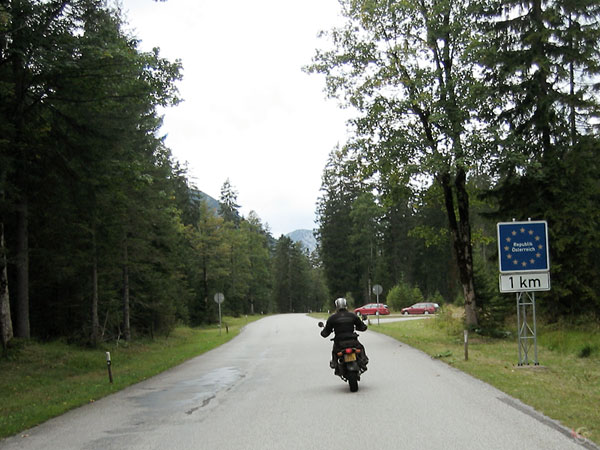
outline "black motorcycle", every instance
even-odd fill
[[[341,341],[334,347],[335,355],[333,363],[334,374],[341,377],[343,381],[348,382],[351,392],[357,392],[361,374],[366,370],[366,364],[364,361],[363,352],[357,339],[358,335],[355,334],[356,338],[352,340]],[[323,321],[318,323],[319,327],[324,327]],[[332,337],[331,341],[335,341]]]

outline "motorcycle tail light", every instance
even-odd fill
[[[346,348],[345,351],[348,355],[349,354],[353,352],[353,349],[351,348]]]

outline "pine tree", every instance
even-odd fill
[[[345,296],[347,292],[361,291],[357,281],[356,268],[353,257],[351,243],[352,221],[350,216],[352,204],[360,191],[359,187],[347,176],[343,152],[335,148],[331,153],[323,174],[321,191],[323,195],[318,199],[317,212],[317,220],[319,224],[318,235],[320,255],[323,265],[329,291],[335,297]]]
[[[219,202],[220,212],[221,215],[226,221],[231,222],[235,225],[238,226],[240,222],[240,216],[238,211],[240,207],[237,203],[237,193],[231,184],[229,179],[227,179],[222,186]]]
[[[597,166],[590,156],[598,145],[596,118],[600,115],[599,85],[593,82],[600,72],[600,49],[597,44],[600,33],[600,6],[593,2],[579,2],[530,0],[526,2],[487,2],[481,5],[482,17],[481,25],[486,34],[480,45],[479,57],[483,64],[488,98],[495,99],[494,110],[497,114],[490,118],[498,132],[498,147],[503,150],[496,171],[499,181],[490,194],[499,204],[497,216],[499,220],[535,218],[548,220],[549,225],[553,286],[544,303],[554,314],[579,312],[582,297],[597,305],[594,276],[573,276],[582,268],[595,270],[597,262],[595,243],[599,237],[586,225],[598,219],[595,212],[600,204],[597,195]],[[576,166],[579,172],[574,176]]]
[[[164,243],[178,234],[166,203],[172,191],[167,180],[172,174],[167,152],[155,135],[160,123],[155,110],[157,105],[166,106],[178,102],[173,84],[179,77],[180,66],[160,58],[157,51],[143,54],[137,50],[137,41],[123,34],[119,15],[97,0],[34,2],[22,0],[10,2],[6,7],[10,20],[1,23],[7,26],[10,45],[2,46],[2,96],[0,115],[8,124],[0,158],[7,162],[6,211],[10,221],[8,246],[17,251],[17,284],[11,289],[19,298],[19,336],[27,336],[32,322],[39,336],[86,333],[92,343],[97,343],[101,333],[100,314],[117,316],[113,303],[114,293],[126,284],[121,278],[121,268],[134,267],[128,273],[132,286],[137,286],[139,259],[154,260],[155,280],[161,280],[161,265],[171,261]],[[172,296],[147,284],[144,289],[155,289],[154,300]],[[144,241],[144,256],[136,253],[138,242]],[[35,298],[35,308],[28,305],[29,293]],[[53,321],[47,320],[49,310],[56,314]],[[140,240],[131,229],[146,234]],[[153,328],[146,321],[141,327]]]

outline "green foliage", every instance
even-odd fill
[[[250,314],[261,313],[261,314],[274,311],[271,301],[271,295],[273,282],[271,268],[271,256],[269,246],[269,238],[267,233],[264,229],[257,215],[251,210],[247,221],[242,222],[242,232],[246,233],[247,237],[247,243],[246,250],[249,256],[248,262],[250,276],[248,282],[249,285],[247,294],[248,302],[245,306]]]
[[[347,292],[344,297],[347,301],[347,306],[349,310],[351,310],[357,307],[362,305],[360,304],[358,304],[354,298],[352,293],[351,292]]]
[[[217,292],[224,294],[225,298],[222,308],[225,313],[235,316],[243,314],[267,313],[275,310],[271,302],[272,278],[272,264],[269,246],[269,236],[255,213],[251,212],[247,220],[240,216],[237,225],[233,222],[216,215],[208,207],[203,200],[196,204],[198,209],[192,216],[198,219],[186,226],[185,235],[191,246],[189,257],[186,261],[186,275],[193,290],[193,295],[189,302],[190,318],[193,324],[209,323],[218,320],[218,308],[213,299]]]
[[[402,308],[410,306],[415,303],[423,302],[424,300],[423,294],[418,286],[413,287],[402,281],[390,289],[386,297],[386,303],[396,311],[400,311]]]
[[[426,248],[428,248],[432,246],[436,247],[440,247],[448,242],[448,230],[435,228],[424,224],[425,225],[418,225],[408,232],[408,236],[417,238],[422,239]]]
[[[418,287],[429,297],[438,291],[446,299],[453,298],[456,287],[455,266],[452,262],[452,254],[447,234],[442,231],[446,223],[439,201],[433,194],[434,186],[421,195],[421,204],[415,205],[408,191],[397,186],[393,186],[382,179],[375,190],[372,184],[356,182],[359,175],[357,167],[350,158],[351,147],[333,151],[323,176],[322,195],[318,208],[320,251],[329,289],[336,298],[350,291],[359,305],[373,300],[368,287],[379,283],[387,290],[403,279]],[[418,230],[436,230],[437,238],[434,246],[429,239],[423,248],[423,236]]]
[[[239,225],[240,216],[238,210],[240,206],[237,203],[237,193],[228,178],[221,188],[221,192],[219,204],[219,214],[227,221],[234,223],[235,225]]]
[[[476,260],[475,275],[476,291],[478,295],[478,302],[480,323],[477,332],[484,335],[501,336],[506,333],[505,326],[506,318],[515,312],[515,307],[514,296],[506,294],[499,293],[497,268],[491,265],[487,265],[478,258]]]
[[[81,1],[72,7],[49,12],[53,5],[42,2],[13,2],[9,9],[12,19],[9,29],[10,44],[3,47],[1,67],[13,66],[13,71],[0,70],[0,77],[7,89],[0,113],[13,128],[0,152],[13,162],[9,175],[10,184],[7,190],[7,245],[20,258],[29,252],[30,264],[29,277],[17,266],[24,282],[10,287],[19,304],[23,301],[32,304],[30,321],[36,336],[68,335],[97,342],[99,332],[116,336],[122,331],[128,339],[129,325],[120,314],[128,297],[135,328],[142,333],[167,332],[186,314],[184,305],[186,290],[179,282],[179,264],[175,256],[180,244],[178,216],[171,203],[175,185],[170,153],[155,134],[160,122],[155,108],[178,103],[175,83],[180,77],[180,65],[160,58],[158,50],[144,54],[136,48],[137,43],[123,32],[119,15],[99,2]],[[13,220],[24,210],[28,222]],[[28,33],[23,33],[22,22],[31,23]],[[100,330],[99,315],[105,318],[105,326]],[[21,319],[26,319],[22,308],[17,308]],[[57,317],[48,321],[49,312]]]
[[[436,329],[443,331],[448,336],[460,336],[465,328],[464,319],[462,309],[453,305],[446,305],[440,309],[433,323]]]
[[[178,323],[202,323],[216,320],[216,306],[211,297],[218,291],[226,294],[225,311],[235,315],[272,309],[269,237],[256,216],[245,222],[237,213],[236,194],[228,181],[223,189],[224,219],[217,217],[195,198],[184,169],[174,163],[158,132],[161,122],[156,108],[178,104],[176,82],[180,79],[181,64],[161,58],[158,50],[140,52],[137,40],[123,32],[120,12],[94,0],[82,0],[48,14],[53,5],[46,2],[14,2],[3,8],[0,38],[0,113],[1,209],[8,250],[17,259],[29,254],[29,277],[15,263],[9,266],[13,311],[30,311],[32,335],[46,339],[61,336],[93,343],[138,335],[168,335]],[[21,297],[33,307],[15,308]],[[24,284],[13,283],[23,274]],[[19,220],[22,210],[28,221]]]
[[[422,2],[412,1],[374,4],[368,1],[342,0],[341,5],[346,22],[340,27],[332,30],[329,36],[333,46],[332,50],[317,53],[313,64],[307,70],[325,74],[329,94],[355,108],[358,116],[353,119],[354,133],[346,147],[361,179],[374,179],[383,196],[394,195],[400,185],[404,186],[413,202],[435,182],[443,202],[455,264],[463,290],[470,300],[466,303],[469,323],[477,324],[473,286],[471,228],[469,213],[469,193],[466,187],[467,176],[488,164],[489,138],[478,115],[477,64],[466,52],[477,31],[470,24],[469,8],[462,2]],[[428,231],[421,223],[415,230]]]
[[[281,236],[277,242],[273,259],[273,298],[277,311],[282,313],[318,311],[322,308],[327,292],[322,279],[323,274],[312,267],[308,256],[302,249],[300,243],[293,243],[289,237]],[[312,284],[315,278],[319,280],[317,285]]]
[[[355,270],[358,278],[355,293],[356,297],[359,302],[366,302],[370,301],[370,295],[369,291],[370,281],[374,278],[379,243],[378,240],[380,227],[379,223],[382,214],[382,210],[377,203],[374,194],[367,192],[362,192],[354,201],[351,206],[349,217],[352,228],[349,238],[349,242],[352,247],[353,259],[355,262]]]
[[[353,256],[353,247],[351,243],[352,228],[351,212],[353,203],[356,199],[359,188],[351,177],[342,151],[338,149],[331,152],[327,165],[324,170],[321,190],[323,195],[318,199],[317,214],[319,225],[318,236],[320,247],[320,255],[328,288],[333,298],[343,297],[348,291],[354,292],[360,292],[359,280],[360,276],[357,272],[356,262]]]
[[[419,287],[427,298],[437,291],[445,298],[467,306],[467,322],[491,333],[501,332],[509,301],[498,295],[494,222],[529,218],[548,220],[552,269],[552,291],[542,294],[542,309],[552,317],[581,313],[586,310],[600,311],[599,259],[598,212],[600,208],[598,154],[599,83],[592,82],[600,73],[600,50],[597,45],[600,34],[600,6],[593,2],[580,3],[494,0],[482,2],[381,2],[341,0],[344,24],[322,35],[329,40],[327,50],[318,50],[307,71],[325,75],[328,94],[356,110],[350,140],[333,153],[323,176],[324,195],[319,208],[324,266],[331,291],[341,293],[347,285],[357,297],[364,292],[365,274],[389,288],[402,280]],[[363,220],[366,209],[365,199],[373,195],[379,218],[376,229]],[[374,261],[357,252],[368,242],[377,251]],[[354,266],[349,262],[360,255]]]
[[[552,269],[552,290],[543,296],[543,307],[550,315],[580,314],[585,310],[599,311],[598,257],[598,228],[590,225],[597,222],[600,200],[598,185],[597,150],[599,145],[596,119],[600,112],[598,97],[600,85],[588,82],[600,74],[600,50],[595,43],[600,33],[600,7],[594,2],[572,3],[500,2],[494,1],[482,6],[480,24],[486,35],[477,47],[486,77],[486,96],[496,101],[497,114],[488,119],[498,129],[502,152],[495,168],[499,181],[490,192],[499,206],[497,216],[502,221],[512,217],[548,220]]]
[[[427,297],[426,302],[435,303],[441,306],[446,302],[440,293],[436,291],[433,295]]]
[[[579,352],[578,356],[581,358],[586,358],[590,357],[591,354],[593,349],[589,344],[587,344],[583,346]]]
[[[317,206],[319,255],[310,257],[286,239],[275,242],[256,215],[240,217],[236,191],[227,179],[221,193],[220,218],[195,197],[182,167],[175,163],[158,132],[161,123],[158,108],[177,104],[181,64],[161,58],[159,50],[140,52],[136,38],[125,33],[119,12],[95,0],[79,0],[55,11],[53,3],[27,0],[0,5],[0,224],[5,238],[11,301],[16,333],[48,339],[58,336],[94,343],[122,336],[168,334],[178,322],[205,323],[217,320],[216,292],[225,293],[224,311],[234,316],[256,312],[319,310],[341,295],[357,305],[372,300],[371,285],[383,284],[390,305],[397,309],[425,298],[461,304],[473,278],[482,331],[499,332],[512,303],[498,294],[495,255],[495,221],[529,217],[548,220],[552,269],[552,291],[540,295],[540,309],[550,318],[600,311],[600,229],[600,179],[598,125],[600,84],[588,82],[600,74],[600,7],[596,3],[474,2],[401,2],[341,1],[346,23],[330,32],[332,48],[318,52],[308,71],[326,74],[328,92],[356,109],[352,138],[329,155]],[[577,348],[580,355],[595,355],[595,346]]]

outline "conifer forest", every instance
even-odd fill
[[[323,171],[320,197],[315,199],[317,250],[310,252],[284,235],[275,238],[255,212],[242,217],[235,187],[226,179],[216,210],[201,197],[202,179],[191,182],[185,166],[176,161],[160,132],[162,111],[183,101],[176,86],[183,74],[182,62],[165,60],[159,49],[143,52],[115,3],[102,0],[7,0],[0,2],[0,331],[5,349],[14,338],[65,339],[94,346],[102,341],[168,334],[178,323],[193,326],[218,321],[214,294],[224,293],[223,312],[231,316],[331,310],[335,297],[345,296],[352,307],[373,301],[372,285],[384,286],[382,301],[395,311],[422,300],[465,305],[465,325],[485,331],[497,328],[514,309],[514,296],[499,293],[497,222],[547,220],[552,289],[538,295],[540,312],[549,319],[600,315],[600,3],[592,1],[538,0],[339,0],[344,24],[321,33],[321,46],[302,70],[323,78],[327,96],[354,112],[349,139],[332,149]]]

